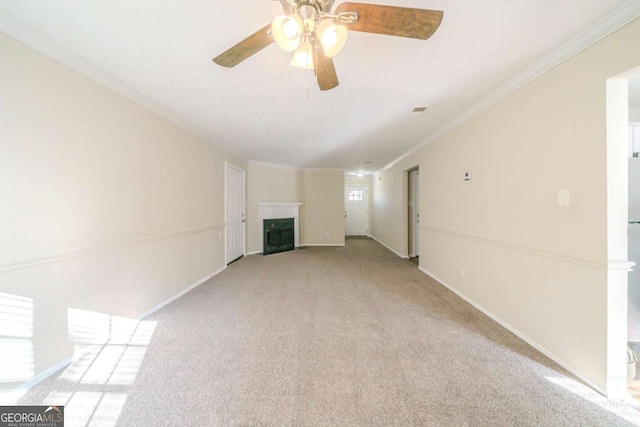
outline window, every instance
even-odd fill
[[[362,201],[363,199],[363,191],[361,190],[350,190],[348,196],[348,200],[351,201]]]

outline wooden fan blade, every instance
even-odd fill
[[[442,20],[443,11],[410,8],[378,5],[346,2],[339,5],[334,13],[347,12],[357,12],[358,18],[356,23],[346,25],[349,30],[405,37],[426,40],[437,30]]]
[[[271,24],[270,23],[256,32],[235,45],[212,60],[217,64],[226,67],[233,67],[255,54],[267,46],[274,42],[274,40],[270,33]]]
[[[314,71],[316,74],[318,84],[321,91],[329,90],[334,88],[339,85],[336,72],[332,58],[326,56],[321,48],[317,50],[316,66]]]

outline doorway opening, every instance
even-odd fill
[[[637,267],[640,263],[640,72],[636,69],[628,78],[628,142],[627,146],[628,170],[628,207],[627,242],[628,260],[637,264],[628,275],[627,302],[627,340],[629,349],[627,364],[628,392],[636,401],[640,402],[640,365],[637,361],[637,356],[640,352],[640,272]]]
[[[245,171],[229,164],[225,164],[225,221],[226,225],[225,242],[225,259],[227,265],[244,256],[245,250]]]
[[[407,171],[407,187],[408,191],[407,195],[408,205],[408,219],[408,251],[409,259],[417,265],[419,265],[419,218],[420,214],[419,203],[419,167],[416,167]]]
[[[633,353],[628,350],[634,346],[633,340],[640,339],[640,318],[635,319],[634,294],[635,288],[628,275],[634,265],[633,252],[633,240],[634,228],[628,221],[634,221],[635,209],[629,202],[637,195],[633,194],[634,186],[630,181],[633,155],[633,134],[629,131],[632,113],[629,80],[640,73],[639,67],[607,80],[607,157],[606,161],[607,179],[607,269],[608,273],[607,294],[607,396],[611,398],[625,398],[628,392],[633,393],[633,381],[628,382],[634,372],[630,369],[633,361]]]

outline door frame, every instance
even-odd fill
[[[639,66],[606,80],[606,172],[607,206],[606,224],[607,234],[607,250],[606,325],[606,383],[604,389],[596,388],[610,398],[621,399],[627,395],[626,365],[619,361],[624,360],[628,337],[627,327],[628,317],[628,273],[635,264],[628,260],[628,239],[627,235],[628,209],[628,95],[628,78],[640,70]]]
[[[410,204],[413,200],[414,204],[413,213],[415,210],[417,205],[419,212],[419,184],[417,190],[415,184],[415,180],[419,180],[419,174],[420,170],[418,165],[406,171],[407,175],[407,186],[406,190],[407,200],[407,209],[406,213],[407,223],[407,243],[408,257],[411,258],[419,256],[419,213],[410,218],[412,211]],[[409,236],[413,230],[413,236]],[[418,176],[415,176],[416,172]]]
[[[351,187],[356,188],[366,188],[366,206],[365,215],[366,231],[365,235],[369,237],[371,236],[370,211],[370,189],[368,184],[359,184],[361,185],[353,184],[348,184],[344,186],[345,192],[343,195],[346,203],[346,189]],[[347,236],[346,225],[346,220],[345,223],[345,236]],[[346,205],[345,206],[345,216],[346,214]]]
[[[243,209],[242,207],[243,214],[242,231],[243,237],[242,242],[242,256],[246,256],[246,171],[238,166],[225,162],[224,177],[224,216],[225,236],[224,243],[225,265],[229,265],[228,244],[228,230],[227,207],[228,203],[227,196],[228,191],[227,172],[228,168],[234,169],[242,173]]]

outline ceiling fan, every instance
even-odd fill
[[[335,0],[279,0],[285,13],[278,16],[270,23],[213,59],[216,64],[232,68],[275,41],[283,50],[295,52],[290,65],[314,70],[320,90],[329,90],[339,85],[332,57],[340,51],[346,41],[348,31],[358,31],[426,40],[433,35],[440,25],[443,15],[442,11],[348,2],[341,3],[331,14],[331,9]]]

